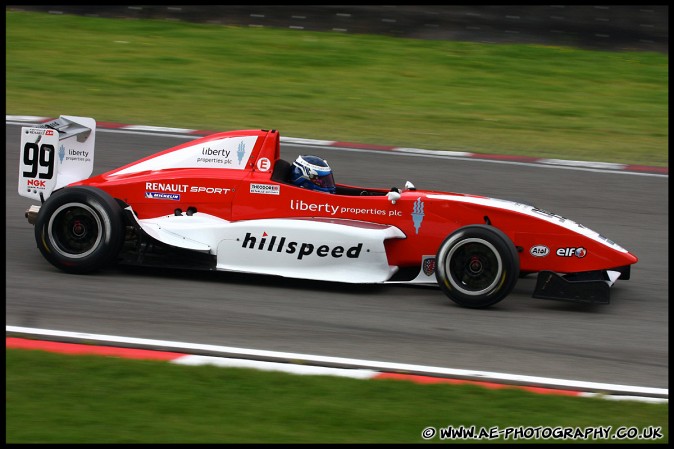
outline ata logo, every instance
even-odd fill
[[[550,251],[548,247],[543,245],[535,245],[537,246],[533,246],[530,250],[530,254],[535,257],[544,257],[548,255]]]

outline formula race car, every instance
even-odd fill
[[[241,272],[344,283],[404,283],[437,285],[454,303],[471,308],[486,308],[504,299],[523,275],[538,273],[532,297],[609,304],[609,289],[618,278],[627,279],[638,258],[611,240],[571,220],[527,204],[475,195],[416,189],[409,181],[402,189],[366,188],[326,182],[332,193],[309,189],[290,182],[298,166],[280,158],[280,136],[276,130],[245,130],[216,133],[165,150],[92,178],[96,121],[90,117],[62,116],[50,122],[22,128],[18,194],[41,202],[25,211],[28,222],[34,225],[37,246],[47,261],[67,273],[90,273],[114,263],[178,267]],[[310,164],[303,168],[318,182],[321,167]]]

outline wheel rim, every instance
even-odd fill
[[[54,250],[60,254],[69,258],[82,258],[87,256],[97,249],[102,239],[102,224],[99,216],[92,208],[85,204],[77,203],[69,203],[59,207],[52,215],[48,224],[48,236]]]
[[[503,266],[500,254],[492,244],[484,240],[476,238],[469,238],[458,243],[451,248],[446,259],[446,270],[449,280],[453,287],[465,295],[478,296],[490,292],[501,281]]]

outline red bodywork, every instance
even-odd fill
[[[405,234],[407,238],[396,238],[385,241],[389,265],[403,267],[418,267],[423,255],[435,255],[444,239],[461,226],[489,223],[503,231],[514,243],[519,251],[521,272],[537,272],[543,270],[570,273],[609,269],[637,263],[635,256],[590,230],[572,221],[526,205],[479,196],[445,192],[401,189],[399,199],[392,201],[386,196],[388,189],[362,188],[338,183],[338,194],[331,194],[303,189],[271,178],[275,165],[280,158],[280,137],[277,131],[245,130],[215,134],[174,147],[109,172],[72,184],[97,187],[132,207],[140,220],[173,214],[175,209],[187,210],[191,208],[233,222],[244,220],[309,217],[330,220],[344,219],[395,226]],[[202,168],[168,168],[121,174],[117,172],[189,146],[200,145],[208,149],[209,142],[236,136],[256,136],[257,140],[244,169]],[[172,192],[180,200],[160,200],[148,197],[148,192]],[[421,203],[423,207],[423,219],[418,224],[412,216]],[[259,188],[277,189],[278,194],[268,195],[253,191]],[[370,195],[359,195],[365,189]]]

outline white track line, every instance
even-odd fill
[[[624,395],[636,400],[640,397],[653,398],[668,400],[668,389],[611,384],[492,372],[456,369],[418,365],[373,361],[356,359],[250,349],[234,347],[126,337],[65,331],[30,328],[6,325],[6,333],[14,336],[19,335],[31,337],[42,336],[60,341],[81,342],[98,342],[108,345],[112,343],[128,347],[183,352],[189,354],[225,358],[235,356],[250,360],[290,364],[311,365],[328,368],[340,368],[373,370],[378,372],[401,373],[447,378],[499,383],[508,385],[529,386],[570,390],[605,395]],[[189,363],[202,363],[206,361],[197,359]]]

